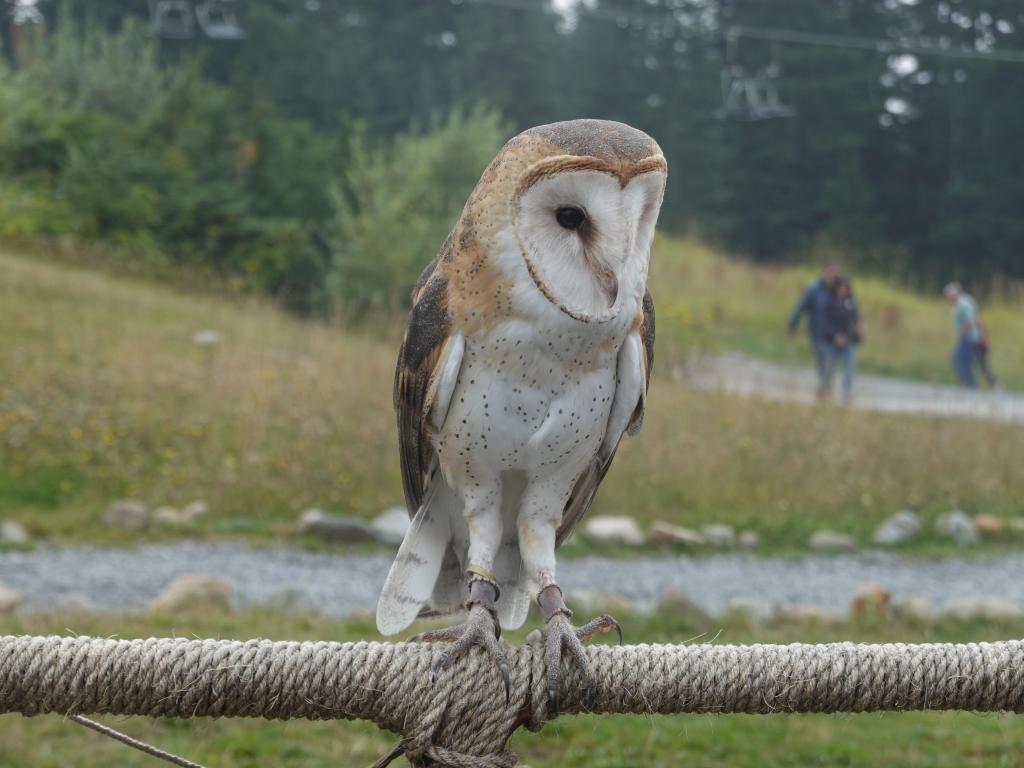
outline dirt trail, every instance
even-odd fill
[[[734,552],[698,557],[676,556],[641,556],[628,560],[591,556],[562,560],[558,568],[570,601],[586,613],[594,595],[614,595],[626,598],[639,610],[653,610],[666,590],[680,590],[713,616],[724,613],[735,598],[767,608],[810,606],[828,614],[845,614],[859,586],[874,581],[890,590],[895,601],[917,598],[939,611],[957,600],[998,597],[1001,601],[1024,607],[1024,552],[929,560],[871,551],[841,556],[807,555],[798,558],[762,557]],[[140,611],[174,578],[185,573],[201,573],[230,581],[238,607],[270,604],[284,610],[316,612],[339,618],[371,614],[393,556],[391,552],[342,554],[286,549],[258,549],[236,542],[181,542],[124,549],[91,548],[0,552],[0,581],[24,594],[23,612],[62,611],[72,615],[82,611]]]
[[[868,374],[863,374],[857,378],[852,408],[869,411],[969,418],[1009,423],[1024,424],[1024,395],[997,391],[980,390],[970,391],[953,386],[920,382]],[[765,361],[740,353],[731,353],[703,359],[679,372],[684,380],[701,389],[721,391],[743,396],[811,404],[815,401],[816,376],[812,369],[791,367]]]

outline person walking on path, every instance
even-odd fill
[[[830,389],[828,380],[830,365],[831,346],[826,338],[825,329],[826,324],[825,317],[828,306],[831,300],[831,288],[840,275],[840,271],[837,265],[829,265],[823,269],[820,277],[812,282],[805,290],[790,316],[787,327],[790,337],[796,334],[803,315],[807,315],[807,326],[810,344],[815,360],[818,377],[818,398],[828,397]]]
[[[848,403],[852,400],[854,378],[856,373],[857,349],[862,340],[862,330],[858,305],[852,291],[852,286],[847,278],[839,277],[834,283],[825,315],[825,336],[830,346],[827,371],[827,387],[831,393],[832,378],[837,362],[843,360],[842,394],[844,402]]]
[[[951,362],[958,382],[968,388],[976,388],[977,383],[973,367],[980,362],[979,355],[988,352],[980,349],[984,339],[977,305],[973,298],[963,290],[959,283],[951,282],[944,288],[944,294],[953,309],[953,317],[955,341]],[[990,375],[986,359],[984,367],[987,376]]]
[[[987,335],[982,324],[981,329],[981,338],[976,347],[976,361],[979,369],[991,389],[998,390],[1002,390],[997,379],[991,369],[988,360],[990,346]]]

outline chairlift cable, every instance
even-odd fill
[[[1024,50],[1014,49],[994,49],[986,52],[957,47],[900,40],[828,33],[816,33],[782,28],[730,25],[723,30],[726,37],[733,36],[792,44],[814,45],[870,51],[883,54],[906,53],[972,60],[984,60],[996,63],[1024,64]],[[460,4],[468,5],[473,4],[519,11],[548,13],[551,7],[522,0],[459,0]],[[599,8],[587,8],[584,15],[618,23],[626,22],[644,24],[661,20],[656,17],[608,11]]]
[[[1024,51],[1015,49],[993,50],[989,52],[974,51],[966,49],[898,40],[884,39],[826,33],[813,33],[777,28],[734,26],[728,28],[726,35],[786,43],[824,46],[873,51],[879,53],[907,53],[976,60],[987,60],[995,62],[1024,64]]]

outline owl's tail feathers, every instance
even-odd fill
[[[497,554],[494,569],[500,588],[500,593],[497,607],[500,626],[504,629],[518,629],[526,620],[531,602],[531,594],[535,594],[535,588],[528,580],[523,570],[518,538],[505,541]]]
[[[430,509],[431,494],[426,498],[414,517],[393,563],[379,598],[376,615],[377,629],[384,635],[392,635],[408,627],[415,619],[423,606],[427,604],[435,587],[451,537],[450,527],[447,515],[432,513]]]
[[[497,608],[499,617],[500,626],[504,629],[514,630],[519,628],[525,623],[531,603],[531,587],[526,583],[521,581],[503,586]]]

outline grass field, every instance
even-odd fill
[[[0,262],[0,378],[0,516],[20,519],[36,536],[53,543],[136,541],[139,534],[110,530],[100,522],[109,500],[130,495],[155,506],[207,499],[212,512],[190,528],[147,531],[146,537],[194,534],[272,541],[293,535],[295,516],[309,505],[368,517],[401,500],[390,390],[398,328],[355,333],[327,324],[302,322],[262,303],[219,300],[19,256],[1,255]],[[880,519],[907,505],[933,517],[953,506],[1003,516],[1024,515],[1024,474],[1018,470],[1024,435],[1019,427],[761,403],[684,389],[665,372],[689,350],[739,348],[780,359],[801,359],[803,342],[785,340],[780,327],[808,273],[755,269],[726,260],[694,242],[661,239],[652,286],[660,304],[656,371],[644,434],[625,443],[597,502],[598,511],[691,524],[722,522],[759,531],[767,550],[798,549],[817,527],[837,528],[865,537]],[[949,328],[945,306],[865,280],[862,296],[871,318],[888,302],[899,308],[901,333],[872,332],[864,365],[905,375],[943,376]],[[1024,382],[1024,368],[1010,366],[1011,339],[1024,344],[1024,313],[995,305],[987,317],[1008,358],[998,357],[1007,383]],[[197,346],[192,337],[203,328],[217,330],[222,340],[214,346]],[[943,551],[936,537],[924,536],[916,548]]]
[[[1019,716],[960,713],[909,713],[903,714],[773,716],[567,717],[549,724],[540,734],[518,733],[512,745],[524,764],[537,768],[585,764],[599,768],[674,768],[683,764],[695,768],[871,767],[880,765],[943,768],[1024,765],[1024,723]],[[396,737],[365,723],[293,721],[285,723],[237,720],[153,721],[142,718],[102,718],[116,728],[214,768],[272,766],[311,768],[368,765],[396,743]],[[59,616],[0,617],[0,633],[76,633],[127,637],[166,635],[233,638],[266,637],[277,639],[362,639],[373,635],[370,621],[339,624],[324,619],[264,613],[238,615],[166,617],[124,616],[81,617]],[[751,626],[735,620],[699,626],[679,618],[647,619],[622,616],[627,636],[651,642],[752,642],[903,641],[907,642],[993,640],[1024,636],[1024,624],[945,624],[924,626],[877,621],[864,624]],[[105,768],[110,765],[145,768],[153,760],[56,716],[32,718],[0,715],[0,765],[4,768]]]

